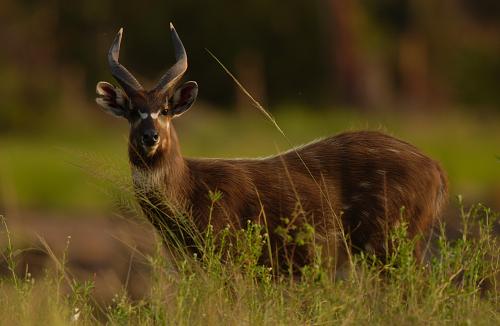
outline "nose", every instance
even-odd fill
[[[156,145],[159,141],[159,135],[157,131],[153,129],[149,129],[144,132],[142,136],[142,141],[144,145],[148,146],[152,146]]]

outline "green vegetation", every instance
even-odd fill
[[[169,260],[159,252],[146,257],[153,270],[151,291],[148,297],[133,302],[124,292],[117,293],[112,303],[103,304],[93,300],[93,283],[77,281],[65,270],[66,254],[61,258],[53,257],[57,267],[56,272],[36,281],[29,274],[20,278],[14,271],[14,260],[17,253],[11,244],[7,224],[3,225],[2,232],[8,240],[5,256],[11,275],[0,280],[0,320],[5,324],[30,325],[66,325],[73,321],[78,325],[92,325],[100,321],[116,325],[144,324],[149,325],[215,325],[226,324],[279,325],[370,324],[438,325],[449,324],[492,325],[500,323],[500,241],[492,232],[499,216],[480,204],[465,209],[460,201],[460,218],[462,222],[462,236],[452,241],[445,237],[443,224],[435,242],[436,252],[424,266],[415,262],[412,253],[414,243],[406,238],[406,226],[402,225],[391,234],[390,240],[396,250],[382,263],[367,255],[354,256],[343,272],[336,274],[324,269],[319,258],[315,263],[302,269],[299,278],[276,274],[274,270],[258,265],[257,259],[266,246],[267,237],[260,226],[249,224],[248,228],[237,233],[233,241],[215,241],[210,229],[202,235],[201,257],[194,257],[172,246],[173,255]]]
[[[190,68],[187,77],[200,83],[199,104],[176,123],[184,155],[196,157],[265,157],[309,141],[348,130],[379,129],[414,144],[442,164],[449,176],[451,195],[462,193],[467,199],[500,209],[500,18],[500,1],[485,0],[467,1],[288,1],[286,5],[270,1],[161,1],[145,6],[136,1],[25,1],[3,0],[0,6],[0,194],[0,264],[0,325],[30,325],[159,324],[183,325],[200,324],[296,324],[300,325],[361,324],[500,325],[500,254],[497,216],[481,204],[466,208],[460,200],[460,212],[446,218],[451,224],[459,220],[462,230],[458,238],[448,239],[443,226],[432,241],[432,257],[423,265],[417,264],[411,254],[414,243],[406,238],[405,224],[391,234],[396,250],[384,263],[366,255],[353,256],[344,270],[335,275],[318,261],[300,270],[300,277],[276,274],[275,270],[257,264],[260,253],[267,248],[266,230],[254,224],[232,236],[232,243],[216,240],[210,228],[197,236],[201,257],[173,248],[173,257],[166,258],[158,242],[156,254],[136,253],[146,259],[153,287],[145,298],[132,300],[125,288],[110,302],[97,301],[98,283],[70,273],[70,237],[63,257],[55,255],[44,239],[39,239],[55,267],[36,279],[18,270],[25,248],[13,242],[6,219],[22,219],[30,213],[49,226],[44,213],[62,210],[68,216],[91,216],[122,212],[128,218],[140,216],[131,194],[127,152],[127,123],[100,114],[96,105],[91,105],[97,80],[111,81],[106,56],[113,35],[122,25],[126,32],[120,59],[148,87],[173,61],[168,24],[173,21],[188,51]],[[210,49],[247,89],[272,112],[287,138],[255,110],[247,108],[250,102],[205,50]],[[272,230],[287,240],[303,244],[314,238],[314,230],[307,225],[293,239],[285,227]],[[109,245],[111,256],[120,250]],[[30,229],[34,225],[20,223],[21,228]],[[63,223],[52,227],[55,234]],[[209,196],[216,202],[217,192]]]
[[[369,129],[380,129],[414,144],[432,157],[441,162],[449,175],[453,193],[461,193],[474,200],[489,201],[493,205],[499,205],[494,200],[500,194],[500,167],[496,155],[500,154],[500,129],[494,127],[495,119],[482,120],[462,115],[436,115],[432,120],[419,116],[393,116],[389,119],[374,115],[361,115],[346,110],[313,112],[306,109],[285,107],[278,109],[275,117],[291,142],[287,142],[265,118],[255,111],[249,111],[247,115],[217,114],[200,106],[195,108],[176,123],[184,155],[196,157],[254,157],[272,155],[296,145],[346,130]],[[92,177],[106,166],[125,178],[129,175],[127,159],[127,125],[125,121],[116,121],[112,118],[103,116],[100,124],[84,118],[80,123],[70,122],[64,129],[61,123],[56,131],[42,131],[40,136],[35,135],[21,136],[14,134],[0,139],[0,199],[17,206],[51,209],[91,209],[109,207],[111,202],[102,189],[100,178]],[[92,106],[89,111],[98,109]],[[107,127],[112,122],[112,128]]]

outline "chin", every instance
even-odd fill
[[[142,149],[144,154],[148,157],[152,157],[156,152],[159,146],[158,145],[152,146],[144,146],[143,144]]]

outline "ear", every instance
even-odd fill
[[[189,109],[195,101],[197,96],[198,90],[198,86],[196,82],[192,81],[188,81],[178,88],[175,92],[172,98],[170,103],[173,117],[178,117]]]
[[[115,116],[128,118],[129,108],[129,99],[122,90],[106,82],[102,81],[97,83],[96,90],[98,96],[96,99],[96,103],[102,107],[104,111]]]

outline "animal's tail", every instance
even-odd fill
[[[425,257],[429,257],[425,253],[429,250],[431,243],[432,234],[435,228],[442,216],[443,211],[448,201],[448,182],[446,172],[442,168],[438,162],[435,162],[436,172],[437,172],[435,176],[439,179],[439,184],[437,190],[435,194],[434,199],[433,211],[429,212],[433,215],[427,220],[427,224],[419,230],[424,234],[427,239],[427,243],[424,247],[424,243],[419,240],[416,244],[415,251],[415,255],[418,261],[423,261]]]

